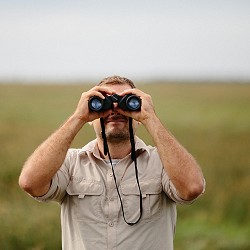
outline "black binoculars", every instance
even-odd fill
[[[141,101],[140,97],[136,96],[137,95],[129,94],[124,96],[120,96],[117,94],[112,94],[114,95],[107,96],[103,99],[99,97],[95,96],[91,97],[89,100],[88,107],[89,105],[89,110],[97,112],[99,111],[103,111],[108,110],[113,108],[113,103],[118,103],[118,107],[122,109],[122,110],[133,111],[137,111],[141,109]]]

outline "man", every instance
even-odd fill
[[[106,78],[99,84],[88,91],[82,94],[76,110],[62,126],[36,149],[26,162],[20,175],[19,184],[28,193],[40,201],[56,200],[61,204],[62,243],[63,249],[85,249],[89,250],[98,249],[114,249],[121,250],[134,249],[153,250],[173,249],[173,239],[176,221],[176,203],[190,203],[204,191],[204,179],[201,171],[195,160],[162,124],[156,114],[150,96],[135,88],[133,82],[126,78],[115,76]],[[122,97],[131,94],[141,97],[141,110],[131,111],[121,109],[117,103],[113,103],[113,108],[105,111],[95,112],[89,109],[89,99],[94,96],[104,99],[115,94]],[[132,145],[130,141],[129,117],[133,118],[133,130],[136,131],[138,124],[143,124],[155,143],[155,147],[146,146],[142,140],[135,136],[136,163],[131,158]],[[96,139],[80,149],[69,149],[74,138],[86,123],[92,124],[96,134]],[[110,158],[104,153],[104,142],[99,118],[103,118]],[[138,170],[138,184],[136,176],[135,163]]]

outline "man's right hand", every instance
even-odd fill
[[[101,86],[96,86],[86,92],[83,92],[80,99],[76,109],[73,116],[77,117],[78,119],[82,120],[83,123],[90,122],[101,117],[103,117],[109,113],[110,112],[109,110],[104,112],[94,112],[89,110],[88,103],[89,99],[93,96],[96,96],[101,98],[104,99],[106,95],[111,95],[115,93],[114,91],[113,91],[109,88]]]

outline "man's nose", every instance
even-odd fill
[[[113,104],[113,108],[115,111],[118,107],[118,103],[116,102],[114,103]]]
[[[119,115],[120,114],[117,110],[118,106],[119,108],[118,103],[113,103],[113,106],[112,111],[110,115]]]

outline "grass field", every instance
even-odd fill
[[[152,95],[157,113],[161,120],[176,137],[196,158],[203,170],[207,184],[206,192],[202,198],[190,206],[178,206],[178,218],[175,245],[176,250],[220,250],[250,249],[250,117],[250,84],[148,84],[139,86],[142,90]],[[42,204],[35,201],[26,195],[18,186],[18,178],[22,165],[30,153],[70,115],[76,106],[81,93],[90,87],[85,85],[0,85],[0,137],[1,141],[0,156],[0,249],[6,250],[27,249],[37,250],[48,249],[60,249],[61,245],[60,218],[60,207],[55,203]],[[80,147],[95,137],[92,128],[87,125],[78,135],[72,146]],[[147,142],[152,144],[152,140],[142,126],[137,133]]]

